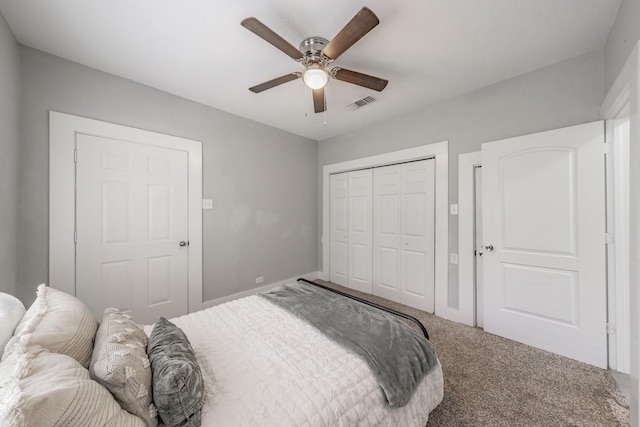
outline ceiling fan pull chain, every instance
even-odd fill
[[[323,94],[324,96],[324,102],[325,108],[323,114],[323,116],[324,126],[328,125],[327,124],[327,105],[326,88]]]
[[[305,96],[306,101],[305,102],[306,108],[305,106],[304,114],[305,118],[308,118],[308,113],[309,109],[308,107],[310,104],[309,100],[310,98],[310,90],[306,84],[303,84]]]

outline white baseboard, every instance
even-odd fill
[[[197,310],[204,309],[219,305],[230,301],[249,296],[268,291],[283,284],[294,282],[300,277],[310,280],[316,280],[319,276],[320,272],[316,271],[300,275],[281,281],[261,286],[223,297],[203,302],[201,307]]]

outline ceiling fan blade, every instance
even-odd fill
[[[377,17],[368,7],[363,7],[328,44],[323,50],[323,54],[329,58],[335,60],[343,53],[370,31],[380,22]]]
[[[303,58],[304,54],[256,18],[250,17],[241,21],[241,25],[277,48],[295,60],[299,60]]]
[[[335,79],[354,84],[378,91],[382,91],[388,84],[388,80],[342,68],[337,67],[331,70],[331,74]]]
[[[312,90],[313,94],[314,109],[315,113],[318,113],[326,111],[325,92],[324,88],[320,88],[322,89],[316,89]]]
[[[254,93],[259,93],[263,91],[274,87],[300,78],[301,74],[299,73],[290,73],[260,84],[249,88],[250,91]]]

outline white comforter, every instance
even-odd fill
[[[408,405],[398,408],[389,408],[384,396],[365,362],[328,339],[321,333],[286,311],[257,296],[252,296],[171,320],[187,334],[202,366],[208,396],[203,411],[202,426],[346,426],[425,426],[429,412],[439,404],[443,396],[443,380],[440,364],[421,382]],[[145,329],[150,334],[151,325]]]

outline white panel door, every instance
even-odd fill
[[[401,211],[402,237],[401,246],[402,283],[401,300],[404,304],[432,313],[434,312],[435,296],[435,168],[434,159],[401,164],[402,178]]]
[[[606,337],[606,311],[604,161],[603,153],[604,129],[602,121],[588,124],[482,144],[484,261],[484,326],[486,331],[604,368],[607,364]]]
[[[349,177],[348,173],[334,174],[330,176],[331,190],[330,208],[331,210],[331,225],[330,236],[331,256],[330,281],[348,287],[349,279]]]
[[[376,168],[374,172],[374,230],[373,289],[375,294],[429,312],[434,312],[435,281],[435,162],[431,160],[420,161]]]
[[[373,257],[373,294],[401,303],[401,291],[402,285],[401,280],[401,253],[402,229],[400,208],[401,204],[400,200],[402,191],[401,186],[401,165],[374,168],[374,182],[373,186],[374,214]]]
[[[76,214],[77,243],[76,250],[76,295],[89,306],[96,318],[101,319],[104,308],[113,307],[130,311],[139,323],[154,323],[159,316],[172,317],[188,313],[188,219],[187,152],[86,135],[77,135]]]
[[[373,219],[372,210],[373,206],[372,195],[372,169],[348,172],[349,190],[349,221],[348,230],[349,248],[348,287],[363,292],[372,293],[372,236],[373,230],[372,223]]]

